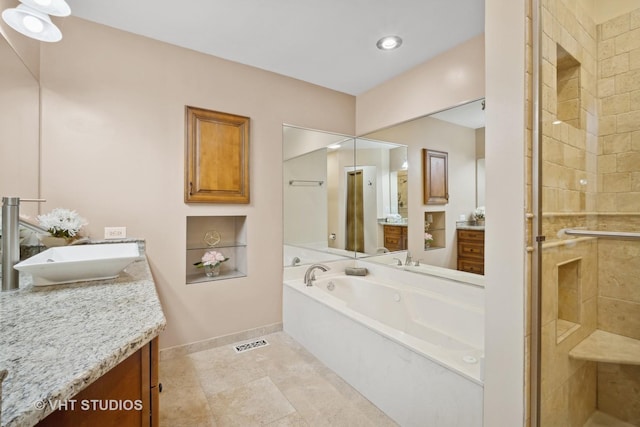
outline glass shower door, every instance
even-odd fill
[[[540,293],[539,327],[540,333],[539,425],[544,426],[640,426],[640,1],[541,0],[540,10],[539,153],[540,160],[539,197],[540,233],[545,239],[539,245],[538,278]]]

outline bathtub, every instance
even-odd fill
[[[442,292],[435,292],[414,277],[399,280],[392,285],[371,279],[351,276],[320,274],[312,287],[305,286],[301,280],[285,280],[283,292],[283,318],[284,330],[324,363],[402,426],[481,427],[483,398],[482,370],[484,331],[484,317],[481,299],[457,290],[454,298]],[[446,286],[462,286],[452,282]],[[425,280],[440,280],[436,278],[421,278]]]

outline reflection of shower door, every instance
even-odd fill
[[[347,196],[346,219],[346,245],[345,249],[349,251],[364,252],[364,220],[363,197],[363,170],[347,172]]]

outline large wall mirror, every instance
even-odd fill
[[[468,273],[451,275],[449,271],[458,269],[458,251],[457,228],[469,225],[477,207],[484,207],[484,157],[485,135],[484,100],[480,99],[367,134],[367,138],[381,139],[407,146],[409,163],[408,187],[409,209],[408,249],[414,261],[419,259],[421,267],[410,270],[427,274],[440,274],[447,277],[465,278]],[[442,204],[431,205],[423,203],[423,189],[422,158],[424,149],[447,153],[448,163],[448,200]],[[424,239],[426,230],[437,239],[437,244],[426,247]],[[381,263],[394,264],[386,257],[379,257]],[[468,279],[474,283],[482,281],[472,275]]]
[[[457,227],[472,220],[475,209],[484,205],[484,100],[478,100],[371,133],[361,138],[287,126],[283,129],[284,177],[284,265],[290,266],[341,258],[368,256],[369,260],[396,267],[399,251],[409,251],[414,261],[420,260],[421,266],[410,271],[453,277],[446,273],[457,269]],[[439,206],[424,205],[422,198],[422,166],[421,157],[423,148],[448,152],[449,201]],[[443,240],[439,247],[425,248],[425,218],[438,218]],[[359,226],[353,234],[362,241],[352,241],[348,221]],[[470,275],[469,282],[480,283],[480,279],[476,280]],[[360,204],[347,202],[356,199]]]
[[[39,83],[4,37],[0,35],[0,196],[16,196],[24,198],[37,198],[39,193]],[[36,203],[29,203],[21,206],[21,214],[32,216],[37,215],[38,207]]]
[[[384,224],[389,224],[406,230],[408,222],[407,163],[407,150],[405,145],[301,128],[285,125],[283,129],[284,223],[284,266],[292,266],[334,259],[370,256],[389,251],[385,246]]]

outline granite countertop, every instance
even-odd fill
[[[456,224],[456,229],[461,230],[485,231],[485,225],[479,225],[475,224],[475,221],[457,221]]]
[[[382,225],[395,226],[403,227],[407,227],[408,226],[408,222],[404,221],[405,222],[387,222],[384,220],[379,220],[378,223]]]
[[[7,369],[8,373],[2,385],[2,399],[1,426],[32,426],[52,412],[50,405],[40,408],[38,402],[70,399],[90,384],[157,336],[166,323],[146,257],[142,257],[131,264],[115,279],[40,287],[33,287],[30,275],[21,275],[21,286],[19,290],[0,293],[0,370]]]

